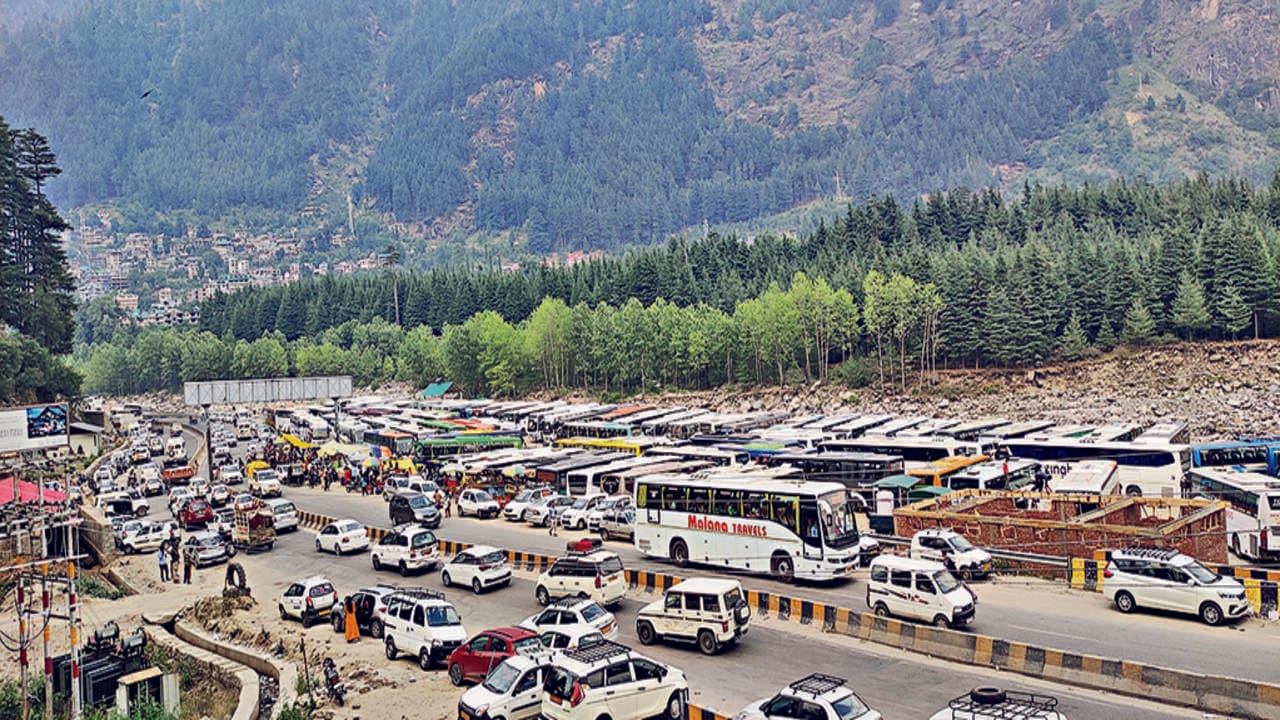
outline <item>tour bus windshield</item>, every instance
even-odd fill
[[[851,541],[855,542],[858,535],[853,508],[853,504],[849,502],[848,493],[842,490],[830,493],[820,498],[818,504],[826,528],[829,545],[837,548],[849,545]]]

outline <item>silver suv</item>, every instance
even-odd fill
[[[1205,624],[1216,625],[1250,615],[1252,611],[1243,586],[1238,580],[1221,576],[1193,558],[1171,549],[1133,548],[1112,552],[1103,580],[1103,593],[1122,613],[1129,613],[1141,607],[1198,615]]]

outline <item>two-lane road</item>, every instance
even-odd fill
[[[1280,624],[1255,619],[1217,629],[1203,625],[1193,618],[1149,613],[1121,615],[1099,594],[1071,591],[1061,584],[1017,576],[973,584],[980,600],[977,619],[970,629],[977,633],[1050,648],[1140,662],[1202,673],[1273,682],[1280,681],[1280,671],[1271,660],[1280,644]],[[788,585],[762,576],[728,573],[705,565],[684,569],[646,557],[626,542],[610,542],[607,547],[619,553],[627,567],[683,575],[734,574],[749,588],[864,610],[865,572],[852,580],[838,583]],[[567,540],[583,533],[567,531],[553,538],[544,530],[498,519],[482,521],[456,517],[445,520],[438,534],[446,539],[551,555],[562,554]],[[386,502],[379,496],[362,497],[336,487],[327,492],[305,488],[288,488],[286,493],[301,509],[330,516],[354,518],[367,525],[390,526]]]

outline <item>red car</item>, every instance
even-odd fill
[[[468,681],[475,682],[482,681],[492,669],[505,659],[520,652],[529,652],[541,650],[543,646],[538,635],[527,629],[516,627],[505,627],[483,631],[453,651],[447,661],[450,680],[456,687]]]
[[[214,519],[212,508],[206,500],[195,498],[185,502],[178,511],[176,519],[184,529],[189,529],[196,525],[205,526]]]

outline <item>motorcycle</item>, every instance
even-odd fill
[[[345,687],[341,681],[334,661],[330,658],[326,657],[322,663],[327,697],[340,707],[344,705],[345,695]]]

